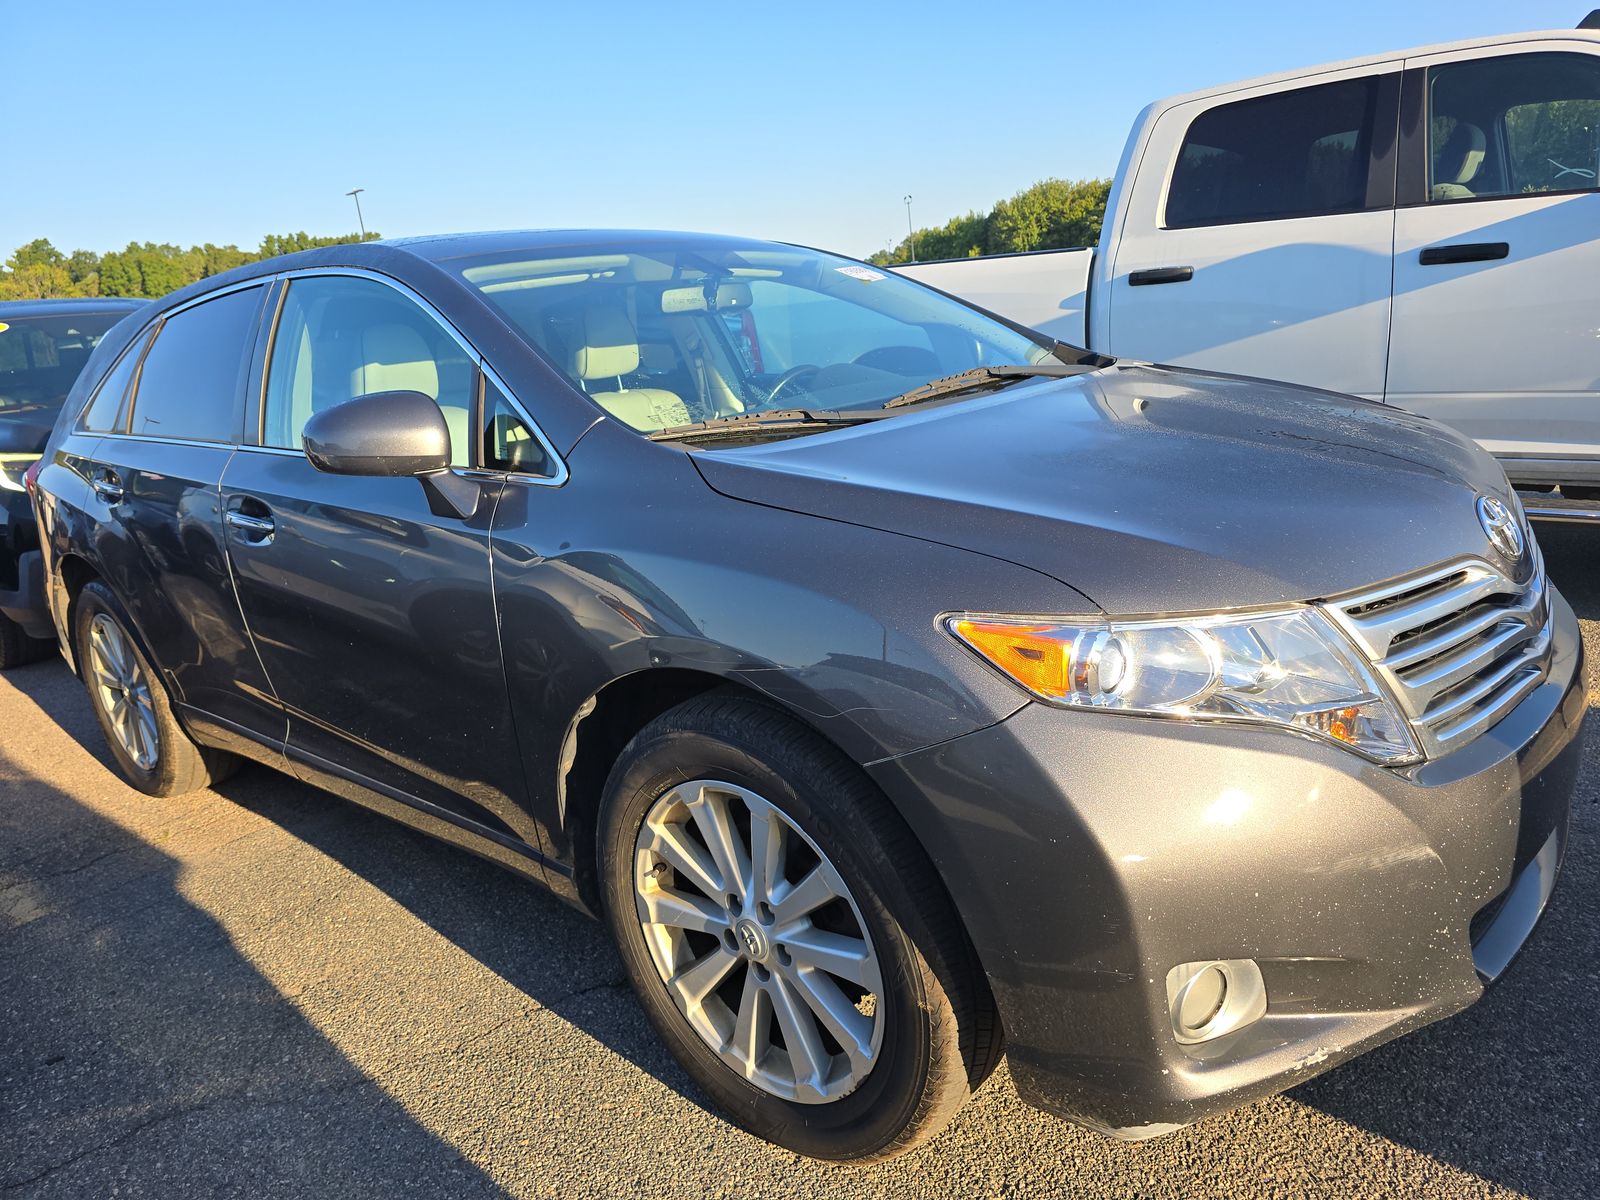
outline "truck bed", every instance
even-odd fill
[[[1086,317],[1087,291],[1094,251],[1086,247],[896,265],[893,270],[1069,344],[1086,346]]]

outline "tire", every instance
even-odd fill
[[[56,644],[52,640],[35,638],[29,635],[17,623],[0,613],[0,671],[42,660],[47,657]]]
[[[861,1162],[890,1158],[933,1138],[994,1068],[1002,1050],[1000,1023],[987,984],[955,909],[921,845],[856,765],[774,706],[722,690],[691,700],[652,721],[624,748],[608,778],[600,817],[599,864],[604,913],[642,1007],[681,1064],[735,1122],[755,1135],[815,1159]],[[763,829],[782,826],[779,881],[766,889],[712,849],[703,823],[737,832],[746,853]],[[698,1003],[687,981],[674,992],[666,977],[682,980],[692,964],[698,981],[728,972]],[[844,893],[799,916],[814,899],[842,887]],[[832,961],[853,977],[828,973]]]
[[[241,762],[235,755],[196,744],[176,721],[164,685],[143,652],[119,603],[104,585],[94,580],[85,585],[74,604],[73,625],[77,662],[99,725],[120,774],[129,784],[152,797],[180,796],[222,781],[235,772]]]

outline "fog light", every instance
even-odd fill
[[[1264,982],[1259,968],[1253,960],[1212,960],[1186,963],[1171,969],[1167,977],[1167,991],[1174,1036],[1182,1044],[1202,1043],[1240,1029],[1263,1016],[1267,1006]]]

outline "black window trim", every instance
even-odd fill
[[[1600,193],[1600,178],[1594,186],[1532,193],[1505,193],[1494,195],[1430,199],[1428,185],[1431,90],[1428,86],[1428,76],[1434,69],[1499,59],[1559,54],[1600,60],[1600,55],[1584,51],[1569,43],[1555,43],[1561,48],[1527,49],[1519,46],[1505,53],[1471,54],[1465,57],[1405,66],[1402,92],[1400,148],[1401,164],[1397,185],[1396,208],[1445,207],[1468,204],[1569,197]]]
[[[482,380],[486,378],[495,384],[540,443],[555,471],[548,476],[498,470],[482,467],[481,427],[475,429],[468,466],[453,469],[467,477],[500,480],[509,479],[539,486],[560,487],[571,477],[565,461],[519,398],[462,333],[436,307],[403,282],[367,268],[345,267],[314,267],[279,273],[269,278],[279,287],[267,321],[271,324],[264,339],[258,339],[256,352],[260,357],[259,377],[252,376],[252,394],[246,408],[254,411],[254,427],[247,427],[237,447],[242,451],[304,457],[302,450],[264,445],[266,391],[277,334],[289,289],[295,279],[319,277],[346,277],[370,280],[385,285],[416,304],[458,344],[468,357],[475,371],[474,426],[478,426],[482,405]]]
[[[1402,150],[1399,125],[1402,70],[1397,64],[1387,63],[1384,70],[1314,82],[1294,81],[1294,86],[1286,86],[1210,105],[1187,120],[1167,167],[1161,204],[1161,230],[1169,231],[1248,225],[1388,210],[1396,206],[1396,164]],[[1192,126],[1208,114],[1226,107],[1318,88],[1374,79],[1378,86],[1375,100],[1372,135],[1369,141],[1367,193],[1362,204],[1334,209],[1318,209],[1238,219],[1192,221],[1173,223],[1167,219],[1172,180]]]

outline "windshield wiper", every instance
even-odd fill
[[[1028,365],[1000,365],[979,367],[934,380],[889,399],[882,405],[882,409],[892,409],[922,402],[934,398],[987,387],[999,387],[1028,378],[1037,377],[1061,378],[1088,373],[1098,368],[1094,364],[1057,362]]]
[[[877,409],[834,411],[828,410],[787,409],[771,411],[735,414],[665,428],[645,434],[649,439],[666,441],[706,434],[732,436],[747,428],[791,428],[797,430],[812,428],[845,426],[884,418],[887,414]]]

